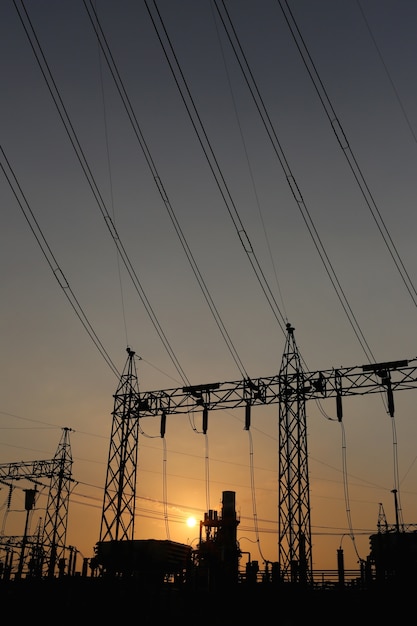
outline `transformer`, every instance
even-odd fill
[[[135,578],[144,583],[157,585],[169,582],[182,583],[186,582],[190,572],[192,551],[191,546],[167,540],[146,539],[148,540],[115,540],[96,543],[94,561],[102,576],[107,576],[127,578]]]

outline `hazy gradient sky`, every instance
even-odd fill
[[[250,263],[255,257],[283,317],[294,326],[297,343],[309,371],[360,365],[370,361],[413,359],[417,352],[415,328],[417,145],[417,91],[415,78],[417,5],[411,0],[295,0],[288,3],[321,85],[321,99],[305,66],[278,1],[227,0],[227,9],[281,150],[278,157],[226,35],[215,4],[207,0],[110,1],[50,0],[23,3],[7,0],[0,3],[1,113],[1,163],[5,173],[0,186],[2,219],[1,240],[0,463],[53,458],[63,427],[70,427],[75,484],[70,510],[67,542],[89,557],[98,538],[114,395],[129,345],[136,353],[140,388],[144,391],[181,387],[182,381],[154,325],[156,319],[191,384],[240,380],[242,375],[230,353],[183,248],[185,241],[219,316],[249,377],[266,377],[278,373],[286,338]],[[222,490],[236,490],[241,548],[259,559],[277,560],[277,406],[255,409],[249,434],[240,412],[211,412],[207,436],[201,435],[201,416],[168,416],[165,442],[159,438],[159,419],[143,419],[139,448],[137,537],[194,542],[184,522],[190,513],[200,519],[208,508],[220,510]],[[417,425],[414,392],[403,392],[396,397],[395,422],[388,417],[380,396],[361,396],[344,401],[344,432],[335,418],[335,401],[307,405],[314,568],[336,568],[336,550],[342,543],[347,568],[369,553],[368,535],[375,532],[380,502],[393,524],[394,452],[398,453],[402,512],[405,523],[417,523]],[[206,158],[148,12],[156,19],[158,8],[194,106],[194,126],[200,122],[212,152]],[[0,488],[1,528],[5,536],[24,533],[23,484],[18,484],[8,512],[6,485]],[[96,10],[129,106],[130,118],[98,44],[89,15]],[[369,349],[364,351],[322,261],[325,254]],[[114,366],[103,357],[68,300],[72,293]],[[107,225],[111,216],[137,282],[128,273]],[[342,149],[329,121],[329,102],[347,140]],[[41,62],[58,106],[53,99],[21,20],[44,57]],[[397,252],[411,281],[407,288],[393,260],[392,249]],[[46,504],[46,488],[30,521],[33,530]],[[290,173],[303,201],[296,202],[288,182]],[[356,177],[346,157],[356,162]]]

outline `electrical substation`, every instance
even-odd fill
[[[289,586],[307,589],[320,588],[322,580],[313,572],[310,512],[306,406],[308,400],[334,398],[339,422],[343,419],[343,397],[376,393],[382,394],[389,416],[394,417],[394,398],[396,393],[417,388],[417,365],[405,360],[348,368],[309,372],[303,370],[292,327],[288,323],[286,344],[279,375],[224,384],[219,383],[140,393],[133,349],[127,348],[128,357],[114,399],[112,426],[99,537],[92,556],[81,563],[81,571],[76,569],[77,548],[66,544],[73,464],[69,439],[70,429],[65,427],[53,460],[0,464],[0,480],[12,491],[14,482],[26,479],[34,483],[34,488],[25,490],[27,515],[35,507],[37,483],[49,479],[49,492],[45,518],[33,536],[27,534],[27,527],[21,537],[1,537],[1,575],[3,580],[63,578],[75,576],[138,581],[141,585],[187,587],[209,593],[245,585]],[[221,511],[208,510],[201,521],[197,548],[168,540],[136,540],[134,532],[136,482],[140,479],[137,470],[139,421],[145,415],[160,419],[160,436],[164,438],[167,418],[171,415],[192,410],[201,413],[203,433],[207,431],[210,411],[222,408],[243,409],[245,413],[245,430],[251,429],[251,408],[256,405],[278,404],[279,441],[278,512],[278,559],[273,562],[244,561],[237,534],[239,524],[235,491],[223,491]],[[333,587],[342,588],[353,584],[363,590],[391,583],[409,583],[417,578],[417,526],[402,523],[396,506],[396,524],[388,524],[381,504],[376,533],[370,536],[370,554],[359,566],[356,580],[346,580],[341,549],[337,556],[338,568],[333,578]]]
[[[44,619],[74,624],[125,622],[220,626],[276,621],[281,626],[406,623],[412,620],[417,573],[417,520],[403,518],[401,495],[415,516],[416,427],[413,403],[400,397],[417,391],[417,357],[412,357],[417,302],[414,198],[416,194],[414,112],[417,101],[414,73],[417,9],[413,2],[274,2],[190,1],[64,2],[12,0],[1,4],[2,86],[1,200],[5,226],[1,248],[3,275],[3,458],[0,463],[2,525],[0,531],[0,596],[6,618],[27,623]],[[297,345],[295,327],[306,332],[306,353],[319,367],[310,371]],[[400,454],[408,468],[399,472],[397,422],[405,445]],[[345,427],[348,422],[353,452],[348,470]],[[46,459],[14,460],[16,449],[28,459],[46,451]],[[387,497],[394,505],[387,519],[382,501]],[[335,429],[341,433],[341,459],[335,445]],[[77,450],[73,458],[71,435],[78,430]],[[259,369],[273,372],[254,379]]]

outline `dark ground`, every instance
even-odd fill
[[[378,589],[362,590],[358,589],[306,590],[289,586],[257,585],[251,586],[240,584],[232,589],[214,592],[196,591],[188,587],[178,588],[168,585],[150,587],[133,580],[89,578],[65,578],[48,580],[0,581],[0,600],[4,615],[12,612],[16,623],[44,621],[62,624],[114,624],[127,620],[145,626],[158,624],[162,620],[183,626],[227,626],[271,623],[281,626],[305,626],[312,623],[326,626],[399,625],[416,623],[416,589],[412,584],[408,588],[392,585]]]

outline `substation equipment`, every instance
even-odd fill
[[[0,548],[5,556],[1,564],[1,578],[8,579],[13,571],[14,561],[18,560],[16,578],[21,578],[24,572],[25,577],[54,577],[58,573],[62,574],[66,563],[65,555],[69,553],[69,571],[75,570],[76,549],[66,545],[66,539],[70,493],[73,481],[72,474],[72,466],[73,462],[69,437],[70,428],[64,428],[54,457],[49,460],[37,460],[29,462],[17,462],[0,464],[0,481],[10,489],[7,505],[9,509],[15,482],[26,480],[34,485],[34,489],[24,489],[25,497],[26,523],[23,536],[0,536]],[[39,489],[45,487],[45,481],[49,481],[47,502],[44,521],[39,523],[35,535],[28,535],[28,523],[30,514],[35,507]]]
[[[148,392],[139,392],[134,350],[127,348],[128,357],[115,394],[99,539],[95,547],[95,556],[90,559],[91,575],[138,576],[150,581],[191,580],[197,586],[234,585],[238,580],[240,552],[236,534],[239,522],[235,509],[235,492],[223,491],[222,511],[207,511],[201,523],[198,548],[170,541],[134,539],[139,427],[140,417],[160,417],[160,437],[165,437],[166,419],[172,414],[201,413],[203,434],[207,433],[210,410],[239,409],[244,410],[246,431],[251,428],[251,407],[278,404],[278,560],[272,564],[272,579],[279,582],[306,585],[313,584],[310,496],[307,441],[306,404],[308,400],[335,399],[337,419],[343,420],[343,397],[370,394],[383,394],[389,417],[394,417],[394,392],[417,388],[417,359],[393,361],[368,365],[307,372],[303,369],[292,326],[287,324],[286,342],[279,372],[276,376],[223,383],[212,383]],[[66,545],[69,501],[72,483],[72,457],[69,439],[70,428],[64,428],[55,456],[51,460],[0,464],[0,482],[9,486],[11,496],[14,481],[28,479],[36,487],[25,491],[26,526],[23,537],[0,537],[0,547],[6,555],[0,578],[7,577],[12,570],[13,558],[18,558],[17,576],[50,577],[74,574],[77,549]],[[407,571],[417,571],[417,533],[397,521],[395,527],[379,526],[377,534],[370,537],[371,551],[365,566],[376,577],[385,579],[398,573],[407,560]],[[35,504],[38,486],[49,478],[49,491],[44,521],[33,536],[27,536],[27,519]],[[255,578],[257,565],[256,561],[247,563],[246,577]],[[86,575],[88,559],[84,559],[82,575]],[[395,560],[398,546],[403,557]]]
[[[111,435],[99,540],[96,546],[97,565],[105,572],[113,571],[112,560],[117,559],[119,569],[130,570],[118,558],[125,542],[134,543],[135,505],[136,494],[139,423],[141,417],[160,417],[160,438],[165,436],[166,422],[169,415],[200,412],[202,417],[202,433],[207,433],[210,410],[243,409],[245,416],[245,430],[251,429],[251,407],[278,404],[278,560],[273,564],[274,578],[280,582],[307,585],[313,584],[310,496],[307,441],[306,404],[308,400],[335,399],[337,420],[343,420],[343,397],[370,394],[383,394],[385,406],[390,417],[394,417],[394,392],[415,389],[417,385],[417,370],[416,359],[371,364],[358,367],[341,368],[308,372],[303,369],[292,326],[287,323],[285,347],[279,372],[276,376],[223,383],[212,383],[148,392],[139,392],[134,350],[127,348],[128,357],[115,395]],[[225,539],[230,549],[229,558],[222,561],[213,559],[217,579],[236,581],[238,573],[239,551],[235,535],[237,519],[228,530],[209,511],[200,526],[206,530],[206,538],[202,536],[194,560],[202,579],[208,571],[211,553],[215,554],[217,540]],[[185,546],[179,559],[193,557],[190,546]],[[172,551],[179,547],[173,544]]]

